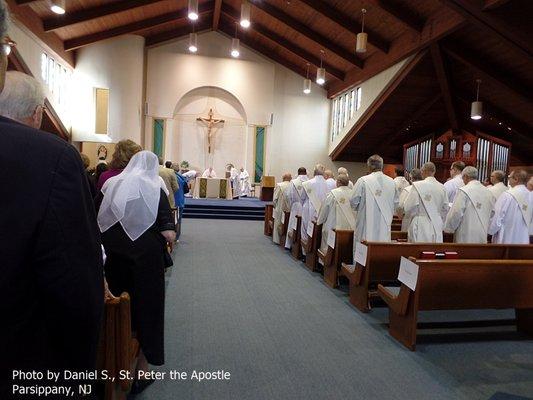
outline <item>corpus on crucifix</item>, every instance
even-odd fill
[[[226,121],[222,119],[217,119],[213,118],[214,114],[212,109],[210,109],[208,113],[208,118],[199,117],[198,116],[197,121],[203,122],[206,126],[207,127],[208,141],[208,153],[211,153],[211,141],[213,133],[213,128],[214,128],[216,124],[223,123]]]

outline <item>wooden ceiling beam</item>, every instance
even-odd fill
[[[492,10],[497,8],[503,5],[508,2],[510,1],[508,0],[485,0],[484,3],[483,7],[483,11]]]
[[[33,3],[39,2],[41,0],[15,0],[15,3],[18,5],[29,5]]]
[[[218,27],[220,19],[221,10],[222,4],[222,0],[215,0],[214,10],[213,17],[213,21],[212,28],[214,31],[218,30]]]
[[[422,33],[425,23],[425,21],[417,15],[415,14],[404,5],[397,1],[387,0],[370,0],[371,4],[375,5],[395,18],[399,22],[409,29],[418,33]]]
[[[504,86],[509,90],[520,96],[527,101],[533,101],[533,88],[528,87],[528,85],[517,80],[510,75],[508,71],[498,70],[496,68],[485,62],[481,62],[481,57],[468,55],[472,52],[465,50],[463,50],[452,44],[445,44],[443,49],[449,56],[463,64],[474,71],[481,79],[490,81],[502,86]]]
[[[437,41],[454,32],[465,24],[465,20],[457,13],[445,7],[442,7],[429,17],[423,31],[417,40],[412,40],[414,35],[410,32],[406,33],[393,42],[390,51],[387,55],[377,52],[365,60],[365,67],[362,71],[354,68],[347,72],[344,82],[335,82],[329,88],[327,97],[332,98],[339,94],[356,86],[410,56],[429,46],[433,42]]]
[[[147,29],[177,21],[187,19],[188,8],[184,8],[178,11],[160,15],[147,19],[120,26],[107,30],[88,35],[67,40],[64,43],[64,47],[66,51],[70,51],[104,40],[118,36],[138,32]],[[200,4],[199,9],[199,14],[205,14],[211,11],[214,5],[210,2]]]
[[[467,20],[481,28],[489,31],[498,36],[515,49],[519,51],[531,60],[533,56],[533,41],[521,35],[514,30],[502,20],[484,11],[479,5],[479,1],[475,0],[440,0],[450,8],[459,13]]]
[[[249,37],[245,36],[240,38],[240,42],[247,47],[266,57],[279,64],[291,70],[297,74],[306,77],[306,70],[300,66],[294,64],[283,58],[279,57],[270,49],[252,40]],[[219,25],[219,31],[230,38],[234,37],[234,24],[229,21],[225,23],[224,19],[221,19],[221,23]]]
[[[148,47],[158,45],[168,41],[178,40],[188,36],[189,34],[193,32],[192,26],[193,25],[189,24],[181,28],[162,32],[154,35],[148,36],[145,40],[145,46]],[[212,30],[212,20],[210,15],[206,14],[204,18],[195,26],[195,33],[201,33]]]
[[[426,49],[416,54],[407,64],[406,63],[369,106],[357,121],[352,128],[344,137],[330,155],[332,161],[337,161],[337,157],[339,157],[350,144],[351,141],[356,137],[358,133],[368,122],[375,114],[415,67],[422,61],[427,54]]]
[[[300,0],[300,1],[343,28],[355,35],[360,31],[361,22],[353,19],[347,16],[329,4],[326,3],[322,0]],[[391,44],[377,32],[365,26],[365,30],[368,34],[368,41],[371,45],[384,53],[388,53]]]
[[[326,50],[337,55],[350,63],[360,69],[362,69],[364,65],[364,61],[358,57],[353,53],[338,45],[329,39],[318,33],[296,19],[287,14],[278,8],[261,0],[250,0],[250,3],[260,10],[284,24],[309,39],[320,45]]]
[[[316,67],[320,67],[320,58],[299,47],[277,33],[270,30],[258,22],[254,22],[249,29],[250,29],[280,46],[308,62]],[[323,65],[327,73],[342,81],[344,78],[345,73],[327,62],[323,61]],[[236,23],[239,21],[239,17],[236,11],[231,6],[224,4],[221,12]]]
[[[438,43],[433,43],[430,48],[432,59],[441,91],[445,105],[449,123],[453,133],[460,133],[460,128],[451,88],[450,79],[450,75],[447,67],[445,64],[440,47]]]
[[[66,13],[65,15],[54,17],[43,20],[43,27],[45,32],[49,32],[76,24],[85,22],[110,15],[116,14],[125,11],[145,6],[154,3],[162,1],[160,0],[125,0],[101,6],[94,7],[70,13]]]

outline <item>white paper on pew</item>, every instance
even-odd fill
[[[334,230],[330,230],[328,234],[327,241],[327,246],[331,247],[333,250],[335,247],[336,232]]]
[[[346,269],[351,273],[352,273],[356,270],[355,269],[356,266],[352,264],[353,265],[346,265]]]
[[[356,242],[355,252],[354,257],[354,262],[363,266],[366,266],[367,256],[367,246],[359,242]]]
[[[297,220],[294,216],[290,218],[289,223],[288,230],[290,231],[295,230],[297,225]]]
[[[310,222],[307,228],[307,234],[310,238],[311,237],[313,236],[313,232],[314,224]]]
[[[419,267],[417,264],[404,257],[401,257],[400,267],[398,276],[398,280],[402,283],[409,287],[411,290],[415,291],[418,277]]]

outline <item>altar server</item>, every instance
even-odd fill
[[[204,171],[202,175],[202,178],[216,178],[217,176],[217,175],[212,166],[208,166],[210,167]]]
[[[291,247],[291,237],[289,236],[296,227],[296,217],[302,215],[302,209],[304,201],[303,194],[304,190],[303,186],[303,182],[308,180],[307,172],[305,167],[300,167],[298,170],[298,176],[292,180],[288,190],[288,198],[290,205],[290,210],[289,231],[287,235],[285,244],[285,248],[290,249]]]
[[[383,159],[378,155],[373,155],[367,161],[369,174],[358,179],[355,184],[350,202],[353,209],[357,211],[356,222],[354,233],[354,248],[356,243],[364,240],[373,241],[380,241],[387,242],[391,240],[391,226],[394,213],[398,205],[398,194],[394,180],[383,173]]]
[[[404,208],[405,202],[409,194],[413,187],[412,184],[402,190],[399,195],[399,203],[398,208],[396,214],[402,219],[401,232],[407,232],[410,224],[411,219],[405,215]],[[423,180],[422,175],[420,169],[415,168],[410,172],[411,182],[412,183]]]
[[[462,172],[465,167],[465,163],[461,161],[457,161],[452,163],[450,170],[451,179],[446,182],[444,186],[447,192],[449,202],[453,204],[458,189],[464,185],[462,177]]]
[[[464,185],[458,189],[452,206],[447,216],[445,224],[444,231],[450,233],[454,233],[454,242],[459,243],[486,243],[490,218],[495,202],[494,197],[490,192],[478,179],[478,170],[471,166],[463,168],[462,174]]]
[[[431,162],[426,162],[421,169],[421,174],[424,179],[421,181],[414,182],[404,205],[404,210],[406,218],[410,220],[408,231],[408,242],[420,242],[443,243],[443,227],[445,218],[448,211],[448,203],[447,194],[443,184],[437,181],[434,177],[436,170],[435,165]]]
[[[243,167],[240,168],[239,181],[240,182],[239,189],[240,191],[239,196],[243,197],[247,197],[250,196],[251,192],[250,176],[248,172]]]
[[[350,205],[351,190],[348,185],[349,181],[348,175],[339,174],[336,183],[337,187],[328,194],[324,203],[320,211],[317,223],[322,225],[322,239],[320,248],[325,254],[328,246],[328,235],[332,234],[332,229],[349,230],[354,230],[355,226],[355,214]]]
[[[349,175],[348,170],[344,167],[339,167],[338,170],[338,175],[344,174],[345,175],[349,177]],[[352,180],[349,180],[348,188],[353,189],[353,184]]]
[[[505,172],[500,170],[496,170],[491,173],[490,180],[492,186],[488,187],[489,191],[494,195],[496,202],[502,194],[509,189],[504,183]]]
[[[317,164],[314,169],[314,177],[311,179],[303,183],[303,200],[304,200],[302,213],[301,236],[302,240],[307,240],[308,238],[307,232],[309,224],[317,220],[318,214],[328,192],[327,182],[324,178],[325,167],[321,164]]]
[[[527,172],[524,170],[513,170],[509,176],[509,183],[512,188],[501,194],[496,203],[495,208],[495,212],[491,220],[489,232],[492,236],[492,243],[519,244],[529,244],[530,229],[532,225],[533,213],[533,197],[526,187],[527,179]]]
[[[396,186],[398,193],[401,194],[402,190],[410,185],[409,181],[404,177],[404,171],[403,167],[396,167],[395,169],[396,177],[394,178],[394,182]]]
[[[330,170],[328,169],[324,171],[324,178],[326,181],[328,192],[336,188],[337,186],[336,181],[334,178],[333,172]]]
[[[279,245],[284,222],[285,212],[290,212],[290,202],[288,198],[291,181],[292,177],[290,173],[285,173],[282,178],[282,182],[276,184],[273,197],[274,208],[273,213],[274,222],[273,233],[273,242]]]

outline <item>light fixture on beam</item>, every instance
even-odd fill
[[[321,54],[320,59],[320,68],[317,69],[316,82],[317,84],[322,85],[325,83],[326,72],[324,67],[323,69],[323,60],[324,50],[320,50]]]
[[[307,63],[307,69],[306,78],[304,79],[303,88],[303,93],[306,94],[310,94],[311,92],[311,81],[309,78],[309,63]]]
[[[476,80],[477,84],[477,88],[476,101],[472,102],[471,109],[471,119],[476,120],[478,120],[482,118],[482,111],[483,105],[481,101],[479,101],[479,90],[481,81],[482,80],[478,79]]]
[[[240,56],[240,43],[239,39],[235,37],[235,38],[232,39],[231,54],[232,57],[237,58]]]
[[[367,45],[368,37],[367,33],[364,32],[364,20],[366,12],[366,9],[363,8],[361,11],[362,15],[362,26],[361,31],[357,35],[356,48],[356,52],[359,53],[365,53],[367,50]]]
[[[189,46],[188,48],[191,53],[195,53],[198,51],[197,40],[197,33],[193,32],[189,34]]]
[[[55,13],[60,15],[65,14],[66,11],[65,0],[51,0],[50,3],[50,10]]]
[[[198,7],[198,0],[189,0],[188,5],[188,18],[193,21],[194,21],[198,20],[199,16]]]
[[[244,28],[249,28],[251,24],[251,20],[250,17],[251,13],[250,4],[247,0],[244,0],[242,4],[241,5],[241,12],[240,25]]]

